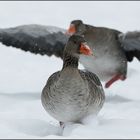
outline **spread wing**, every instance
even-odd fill
[[[119,34],[119,39],[121,43],[126,54],[127,60],[131,62],[135,56],[139,61],[140,59],[140,32],[138,31],[134,31],[132,32],[123,33]]]
[[[48,26],[38,25],[32,24],[34,25],[26,25],[14,27],[15,28],[0,29],[0,42],[7,46],[10,46],[22,49],[22,50],[31,52],[35,54],[47,55],[49,56],[54,55],[62,58],[65,45],[68,39],[68,36],[64,33],[67,32],[63,29],[56,27],[52,26]]]

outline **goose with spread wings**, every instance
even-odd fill
[[[114,29],[103,27],[96,27],[91,25],[85,24],[80,19],[72,21],[68,30],[57,27],[52,26],[36,25],[24,25],[11,28],[0,29],[0,42],[6,46],[10,46],[15,47],[21,49],[25,51],[30,51],[31,53],[45,55],[49,56],[54,55],[61,58],[63,57],[63,51],[66,44],[70,35],[75,34],[83,35],[91,49],[95,51],[95,55],[87,57],[81,55],[79,60],[83,65],[87,71],[94,72],[101,80],[106,82],[105,87],[107,88],[111,86],[115,81],[120,80],[125,80],[127,75],[127,62],[131,62],[135,56],[140,61],[140,31],[133,31],[125,33],[119,31]]]

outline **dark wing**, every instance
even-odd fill
[[[133,32],[128,32],[124,34],[124,33],[119,34],[119,40],[121,43],[126,55],[127,59],[127,60],[131,62],[135,56],[139,61],[140,59],[140,32],[136,31]]]
[[[18,26],[14,28],[0,29],[0,42],[7,46],[10,46],[22,49],[22,50],[31,52],[35,54],[47,55],[49,56],[54,55],[62,58],[63,54],[64,47],[68,39],[68,37],[65,33],[65,30],[57,27],[52,26],[34,25],[25,25],[21,26]]]

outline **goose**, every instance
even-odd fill
[[[69,38],[73,34],[78,34],[83,35],[89,44],[89,47],[93,50],[94,48],[95,55],[93,56],[86,57],[83,55],[80,56],[79,62],[84,66],[86,70],[95,73],[99,77],[101,81],[105,81],[105,87],[108,88],[117,80],[125,80],[127,76],[127,68],[128,62],[132,62],[133,58],[136,57],[140,61],[140,32],[136,31],[126,32],[128,33],[123,33],[117,30],[104,27],[96,27],[88,24],[84,24],[82,20],[76,20],[72,21],[68,30],[57,27],[52,26],[36,25],[37,24],[29,25],[24,25],[11,28],[4,29],[0,29],[0,42],[8,46],[19,48],[25,51],[29,51],[35,54],[38,54],[50,56],[54,55],[57,57],[63,58],[63,53],[65,45]]]
[[[67,33],[71,35],[77,33],[75,34],[83,35],[84,37],[87,41],[89,45],[92,50],[94,49],[95,55],[93,56],[88,57],[82,56],[80,58],[81,62],[85,67],[88,70],[97,74],[101,80],[102,79],[103,81],[107,81],[105,85],[106,89],[107,88],[116,81],[120,79],[120,80],[124,80],[126,79],[127,71],[127,57],[121,45],[118,40],[119,39],[117,35],[122,33],[116,30],[110,29],[103,27],[96,27],[89,25],[84,24],[83,21],[79,20],[75,20],[73,21],[72,21],[68,30]],[[139,55],[138,58],[140,58]]]
[[[86,117],[92,114],[96,116],[101,109],[103,105],[105,100],[105,96],[104,91],[102,87],[102,85],[98,77],[93,73],[89,72],[85,72],[81,70],[78,69],[78,63],[80,55],[90,56],[92,53],[91,49],[88,46],[84,38],[78,35],[74,35],[69,38],[69,39],[65,47],[63,57],[63,66],[61,70],[54,73],[49,77],[45,86],[42,91],[41,98],[42,104],[46,111],[53,117],[60,122],[60,125],[63,125],[68,122],[78,123],[82,123],[82,120]]]

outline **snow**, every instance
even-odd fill
[[[61,59],[55,57],[51,57],[36,55],[10,47],[6,47],[0,43],[0,121],[0,138],[56,138],[60,139],[65,138],[140,138],[140,86],[139,82],[140,78],[140,66],[138,60],[134,59],[134,61],[128,65],[128,77],[126,81],[118,81],[109,89],[105,89],[106,96],[106,100],[105,104],[97,117],[90,117],[85,120],[84,124],[67,124],[63,132],[58,123],[59,122],[47,114],[41,104],[40,95],[48,77],[54,72],[61,69],[62,63]],[[71,2],[50,2],[38,2],[20,2],[16,1],[14,2],[2,1],[0,4],[0,28],[6,28],[26,24],[36,24],[57,26],[63,28],[68,28],[70,21],[74,19],[81,19],[85,22],[93,25],[114,28],[124,32],[136,30],[139,30],[140,21],[139,17],[140,9],[140,2],[127,2],[123,1],[109,2]],[[81,64],[79,68],[83,68]]]

